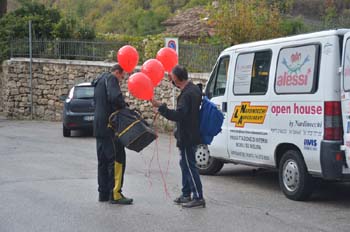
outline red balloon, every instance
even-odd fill
[[[118,50],[117,57],[118,62],[125,71],[129,73],[132,72],[138,63],[139,57],[137,50],[133,47],[129,45],[126,45],[124,46]]]
[[[163,65],[165,70],[168,72],[170,72],[175,65],[177,65],[178,61],[178,56],[175,50],[171,48],[167,47],[166,47],[159,50],[156,56],[156,59],[160,61]]]
[[[157,86],[161,81],[164,76],[164,68],[161,62],[156,59],[149,59],[143,64],[141,68],[141,72],[147,75],[151,80],[153,84],[153,86]]]
[[[145,74],[140,72],[136,73],[135,73],[129,77],[128,82],[128,88],[130,93],[135,97],[139,99],[146,100],[151,100],[153,97],[153,84],[149,77]]]

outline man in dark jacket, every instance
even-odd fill
[[[95,87],[94,100],[95,104],[94,123],[94,134],[96,137],[96,141],[98,164],[98,183],[99,201],[108,201],[114,204],[131,204],[134,200],[123,196],[122,189],[124,177],[126,156],[125,158],[125,147],[117,140],[116,140],[112,129],[108,128],[108,121],[110,114],[119,109],[125,108],[127,104],[125,102],[119,84],[124,78],[124,72],[120,65],[116,64],[111,69],[111,73],[104,73],[93,83]]]
[[[158,110],[161,115],[170,120],[176,122],[176,130],[175,135],[181,158],[180,163],[182,174],[182,194],[174,200],[174,202],[188,208],[195,207],[205,207],[205,201],[203,197],[202,186],[198,170],[196,166],[195,155],[197,145],[200,144],[199,119],[199,112],[202,96],[201,92],[198,86],[189,81],[188,80],[188,74],[186,69],[178,65],[173,68],[171,76],[174,84],[182,90],[177,100],[177,106],[175,111],[167,108],[166,104],[162,104],[155,100],[151,101],[154,107],[158,107]]]

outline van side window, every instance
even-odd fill
[[[343,73],[344,89],[346,91],[350,91],[350,40],[347,40],[345,48],[344,61]]]
[[[284,94],[293,93],[312,93],[316,91],[316,82],[318,70],[317,68],[318,60],[318,55],[319,45],[308,45],[306,46],[292,47],[281,49],[279,55],[277,63],[276,77],[275,84],[275,89],[276,93]]]
[[[206,93],[209,99],[213,97],[220,96],[221,96],[225,94],[227,78],[228,78],[228,71],[230,56],[226,56],[221,58],[214,68],[209,81]]]
[[[234,82],[234,94],[238,95],[241,94],[251,94],[253,95],[264,94],[267,92],[271,61],[272,53],[271,51],[263,51],[259,52],[240,54],[237,59]]]

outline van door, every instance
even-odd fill
[[[227,118],[227,83],[229,70],[230,56],[226,55],[220,57],[218,61],[214,67],[207,85],[205,94],[212,102],[216,104],[219,109],[221,110],[225,117],[221,132],[216,136],[214,138],[209,148],[211,156],[217,157],[228,158],[227,147],[227,123],[228,125]]]
[[[342,63],[341,78],[341,86],[342,86],[341,90],[342,112],[343,127],[344,135],[345,154],[347,163],[349,167],[350,161],[350,32],[345,34],[344,38],[343,47]]]
[[[233,88],[228,95],[229,122],[228,129],[228,152],[231,159],[238,162],[243,163],[267,165],[271,165],[273,161],[268,149],[269,143],[269,132],[268,109],[271,101],[269,96],[268,87],[272,54],[272,50],[257,50],[237,52],[233,78]]]

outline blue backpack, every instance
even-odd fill
[[[221,132],[221,128],[224,120],[224,116],[222,112],[218,109],[216,105],[212,102],[205,96],[204,95],[202,102],[199,114],[200,116],[200,135],[202,140],[202,144],[206,144],[210,145],[213,139],[217,134]]]

